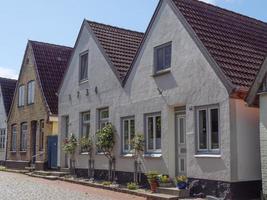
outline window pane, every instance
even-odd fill
[[[211,149],[219,149],[219,128],[218,117],[219,119],[218,113],[218,109],[211,109],[210,112],[210,117],[211,123],[210,121],[211,127]]]
[[[127,151],[129,150],[129,131],[128,133],[129,127],[129,121],[128,120],[124,120],[124,150]]]
[[[103,119],[108,118],[109,117],[109,113],[108,110],[103,110],[99,113],[101,113],[100,118]]]
[[[88,75],[88,53],[87,53],[83,55],[82,55],[80,59],[81,59],[80,64],[80,80],[84,80],[87,79]]]
[[[162,70],[164,65],[163,57],[164,55],[163,48],[159,48],[158,50],[157,48],[157,71]]]
[[[179,142],[183,144],[184,142],[185,144],[185,131],[184,122],[184,118],[179,118],[179,135],[180,133],[179,138]]]
[[[83,113],[82,116],[82,133],[81,137],[89,137],[90,133],[90,112],[85,112],[87,113]]]
[[[16,151],[16,136],[17,132],[16,127],[14,124],[11,129],[12,129],[12,140],[11,149],[12,151]]]
[[[167,68],[171,66],[171,45],[169,45],[165,47],[165,67],[163,68]]]
[[[156,149],[161,149],[161,118],[162,117],[158,116],[156,118]]]
[[[207,130],[206,123],[207,125],[206,116],[206,110],[200,110],[199,113],[199,149],[207,149]]]
[[[148,117],[148,125],[147,123],[148,130],[148,134],[147,132],[148,136],[148,150],[153,150],[153,134],[154,136],[153,132],[154,128],[152,127],[154,126],[153,123],[154,125],[153,121],[153,117]]]
[[[135,135],[135,121],[134,120],[130,120],[130,149],[134,148],[133,147],[132,144],[131,140],[132,141]]]

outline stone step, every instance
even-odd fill
[[[65,172],[70,173],[70,168],[60,168],[61,173],[62,172]]]
[[[51,175],[44,176],[36,174],[32,172],[28,173],[25,174],[32,177],[41,178],[42,178],[50,180],[56,180],[60,177],[56,176],[49,176]]]
[[[187,189],[182,190],[175,187],[159,187],[158,190],[159,193],[165,194],[172,195],[176,196],[180,198],[188,198],[190,195],[189,190]]]
[[[150,200],[178,200],[179,198],[178,196],[166,194],[158,193],[152,193],[146,196],[148,197],[145,199]]]
[[[68,172],[53,171],[34,171],[33,173],[37,175],[46,176],[51,176],[62,177],[69,174]]]

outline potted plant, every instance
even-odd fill
[[[146,175],[149,183],[150,185],[151,190],[153,193],[157,191],[158,183],[158,176],[159,176],[158,172],[154,171],[149,171]]]
[[[188,180],[186,176],[177,176],[176,178],[176,182],[177,188],[182,189],[186,189],[187,185],[187,182]]]
[[[70,155],[70,168],[74,173],[75,167],[75,155],[76,149],[78,144],[77,139],[75,135],[71,133],[70,137],[69,138],[65,138],[65,140],[63,142],[63,150],[65,153]]]
[[[170,177],[168,176],[170,175],[165,175],[161,174],[161,176],[160,174],[158,178],[159,180],[159,186],[162,187],[171,187],[172,185],[172,181]]]

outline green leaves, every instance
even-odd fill
[[[71,134],[70,138],[65,138],[65,140],[63,142],[63,151],[68,154],[72,154],[72,156],[75,152],[78,144],[77,139],[75,135],[71,133]]]
[[[97,139],[96,145],[106,156],[110,158],[115,144],[115,139],[114,128],[112,124],[110,123],[109,123],[99,131],[96,133]]]

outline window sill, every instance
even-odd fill
[[[87,79],[85,80],[81,80],[79,81],[79,85],[81,85],[90,81]]]
[[[160,153],[150,153],[152,154],[147,153],[142,156],[145,158],[161,158],[162,156],[162,154]]]
[[[170,73],[171,73],[171,69],[169,68],[155,72],[152,76],[153,77],[155,77]]]
[[[23,154],[27,153],[27,151],[21,150],[20,153]]]
[[[35,104],[33,103],[27,103],[27,106],[31,106]]]
[[[133,154],[129,153],[124,153],[126,154],[121,154],[121,156],[119,157],[126,158],[133,158],[135,156]]]
[[[193,156],[196,158],[221,158],[221,155],[219,154],[198,154]]]
[[[13,151],[15,150],[9,152],[12,154],[16,154],[17,152],[18,151]]]
[[[89,155],[89,152],[80,152],[80,155]]]

